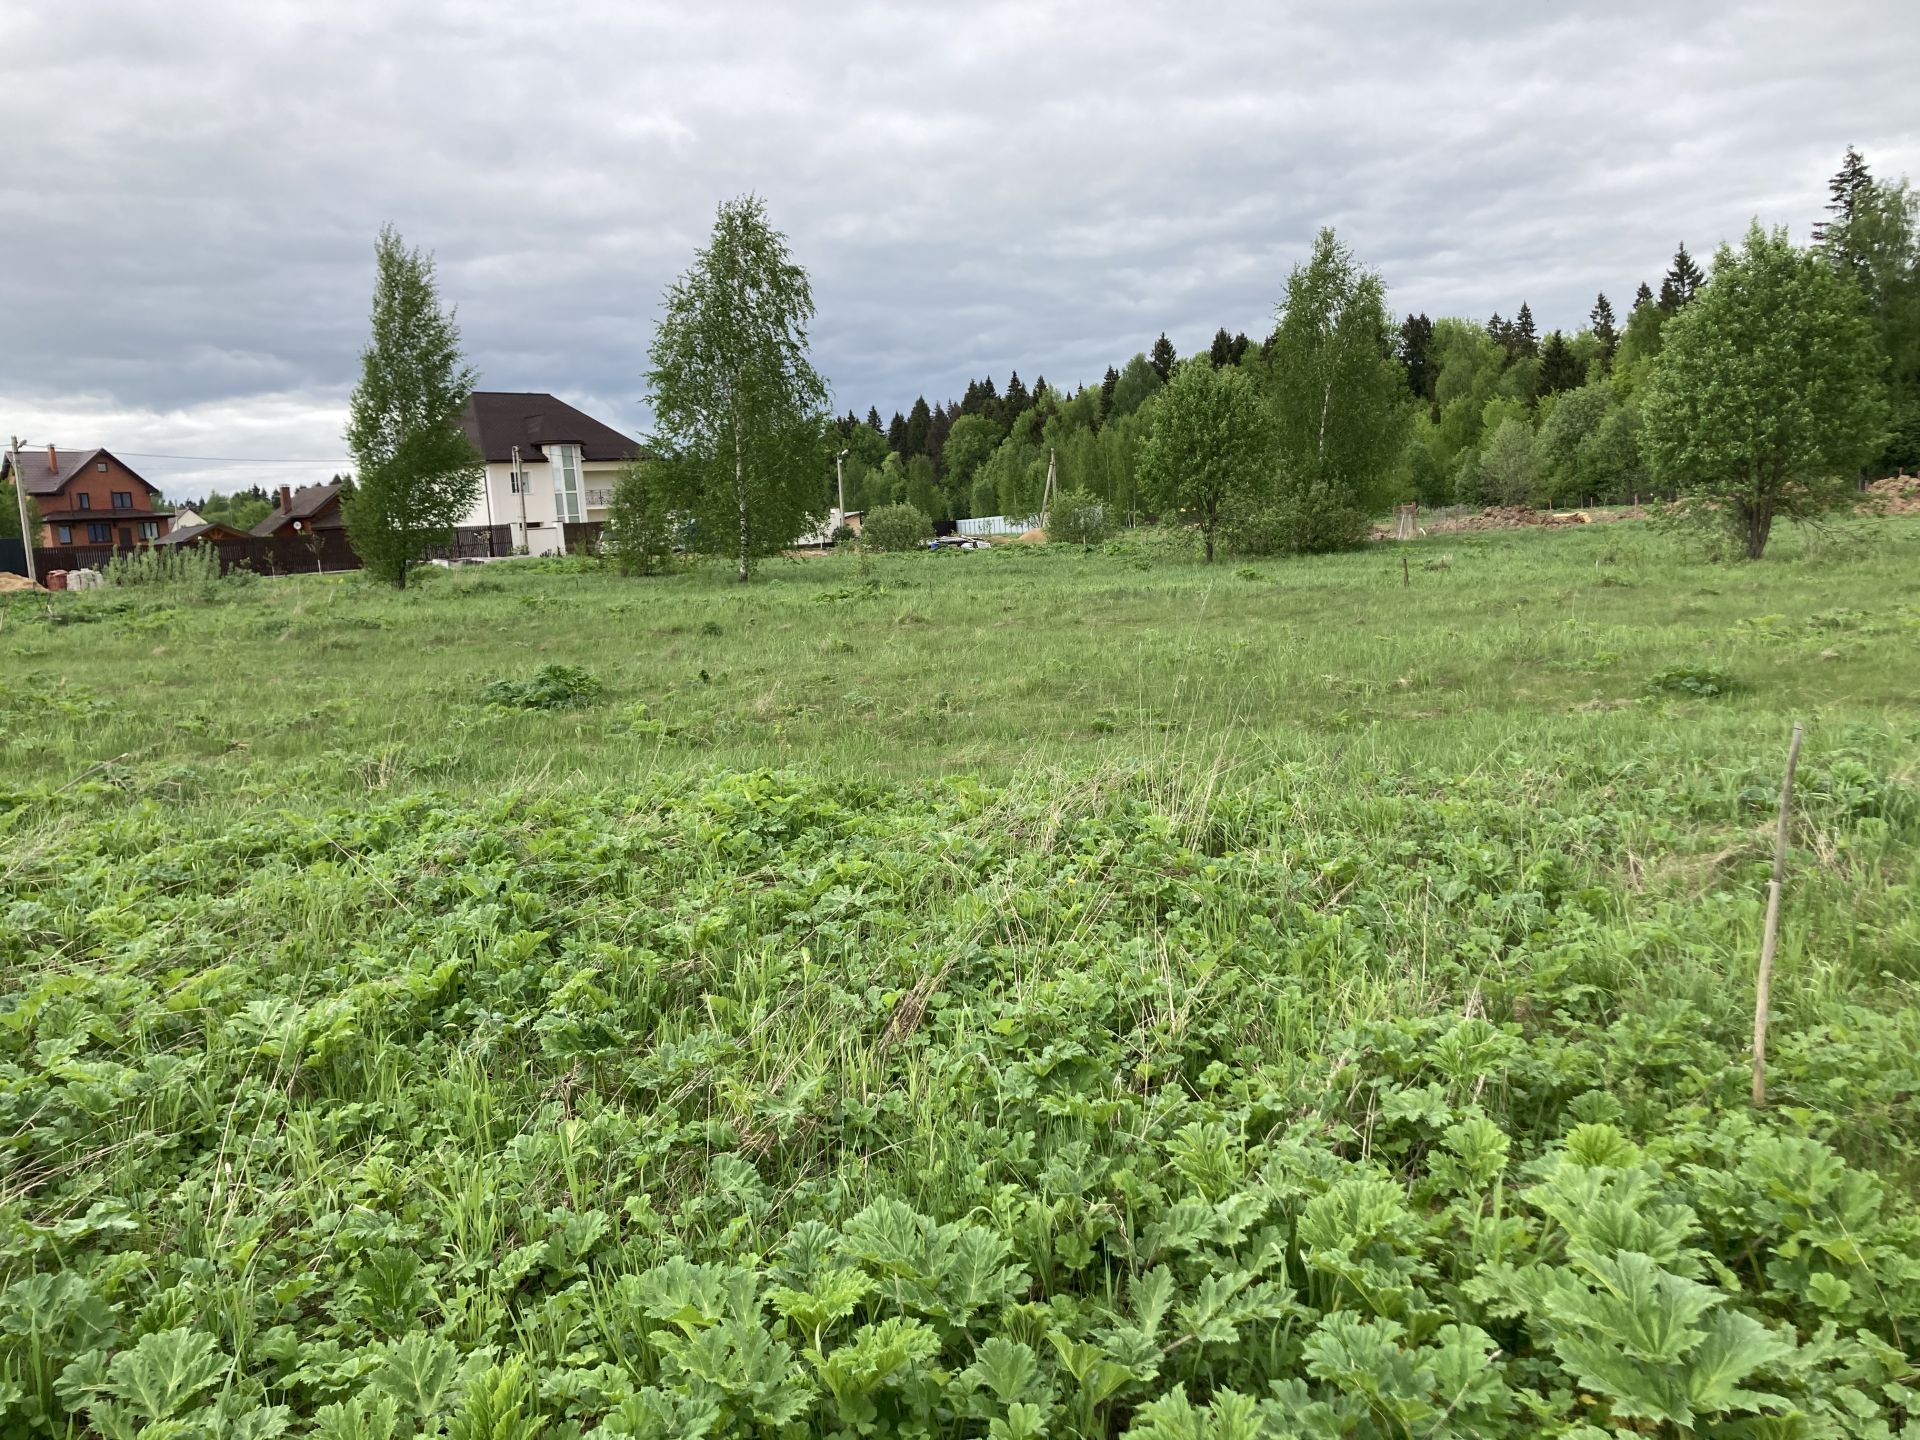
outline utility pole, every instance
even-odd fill
[[[28,582],[38,585],[35,549],[37,537],[30,532],[30,527],[20,451],[21,441],[14,435],[11,440],[12,472],[19,512],[21,535]]]
[[[511,465],[513,477],[512,483],[519,496],[519,504],[521,524],[520,544],[526,547],[530,553],[531,548],[527,533],[525,477],[521,466],[520,449],[517,444],[511,447]]]
[[[844,490],[843,461],[849,451],[843,448],[835,457],[836,469],[837,494],[840,523],[845,525],[846,513]]]

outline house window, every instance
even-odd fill
[[[157,538],[159,534],[158,521],[143,521],[140,526],[140,534],[142,539],[151,541]]]
[[[90,543],[101,544],[111,543],[111,526],[104,522],[88,522],[88,537]]]
[[[63,546],[72,544],[72,527],[68,525],[57,525],[55,529],[56,542]]]
[[[91,510],[91,496],[84,492],[77,495],[77,508],[81,510]]]
[[[107,473],[109,468],[107,462],[102,461],[96,463],[96,469],[98,473]]]
[[[584,519],[581,498],[579,448],[571,446],[551,447],[550,456],[554,465],[557,518],[564,523],[578,523]]]
[[[131,510],[133,506],[133,497],[131,492],[122,492],[116,491],[111,494],[112,507],[117,510]]]
[[[510,470],[509,474],[510,488],[510,493],[519,493],[520,489],[520,476],[519,472]]]

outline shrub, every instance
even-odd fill
[[[217,551],[205,545],[170,545],[150,547],[114,556],[101,570],[103,584],[116,588],[150,588],[208,594],[221,578]]]
[[[667,473],[660,467],[637,461],[624,469],[617,480],[602,538],[602,550],[622,575],[647,575],[659,573],[671,567],[675,552],[675,530],[667,490]]]
[[[928,516],[912,505],[896,504],[881,507],[870,512],[864,517],[861,536],[863,547],[881,551],[906,551],[925,545],[933,536],[932,523]]]
[[[604,688],[597,678],[583,668],[561,664],[550,664],[541,668],[532,678],[522,681],[503,679],[492,681],[482,689],[482,703],[507,708],[538,710],[558,710],[580,708],[595,703]]]
[[[1055,499],[1047,521],[1048,538],[1052,541],[1089,547],[1101,543],[1106,537],[1108,530],[1105,505],[1085,490],[1074,490],[1060,495]]]

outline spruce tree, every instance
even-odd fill
[[[1512,327],[1512,349],[1516,358],[1532,358],[1539,354],[1538,339],[1535,323],[1529,304],[1523,301]]]
[[[1572,389],[1584,382],[1578,362],[1563,333],[1556,329],[1548,334],[1541,350],[1540,392],[1549,394]]]
[[[1435,374],[1428,352],[1433,338],[1433,324],[1429,317],[1422,313],[1408,316],[1400,327],[1397,354],[1406,374],[1409,389],[1417,397],[1429,401],[1433,398]]]
[[[904,453],[907,441],[907,419],[896,410],[888,426],[887,433],[888,446],[891,451],[904,457]]]
[[[1499,346],[1507,357],[1511,358],[1513,343],[1511,323],[1506,320],[1496,311],[1487,323],[1486,330],[1489,337]]]
[[[1610,365],[1619,340],[1615,314],[1608,298],[1603,291],[1598,296],[1589,318],[1592,331],[1599,343],[1603,364]]]
[[[1634,303],[1636,309],[1642,305],[1654,303],[1655,296],[1646,281],[1642,281],[1637,288]]]
[[[926,454],[931,413],[924,396],[919,396],[912,406],[906,421],[904,443],[902,449],[903,459]]]
[[[1815,223],[1812,236],[1816,244],[1824,244],[1832,227],[1848,225],[1855,217],[1861,198],[1874,182],[1862,155],[1850,144],[1845,151],[1842,167],[1829,182],[1830,201],[1826,207],[1833,220]]]
[[[351,544],[369,573],[404,589],[408,571],[430,544],[446,542],[480,494],[485,467],[460,427],[461,413],[478,379],[463,357],[455,317],[440,305],[431,256],[406,246],[390,224],[377,240],[371,340],[361,356],[362,374],[351,398],[345,438],[358,478],[357,488],[342,504]]]
[[[1100,412],[1103,419],[1111,414],[1115,392],[1120,377],[1117,367],[1110,365],[1106,370],[1100,386]]]
[[[1249,337],[1243,332],[1237,332],[1230,343],[1229,352],[1229,364],[1240,365],[1250,345]]]
[[[876,406],[870,407],[866,423],[875,434],[885,434],[881,418]]]
[[[1149,361],[1163,383],[1170,377],[1177,360],[1176,353],[1164,330],[1154,343],[1149,353]]]
[[[1232,340],[1225,328],[1220,327],[1213,338],[1208,354],[1209,361],[1216,369],[1231,363]]]
[[[1009,425],[1032,404],[1031,397],[1024,384],[1020,379],[1016,370],[1010,372],[1010,376],[1002,401],[1005,423]]]
[[[1671,267],[1663,279],[1659,302],[1662,310],[1670,315],[1689,303],[1705,280],[1705,276],[1690,255],[1683,241],[1678,246]]]

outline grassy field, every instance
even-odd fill
[[[1209,566],[1152,536],[1105,547],[780,563],[744,589],[703,572],[645,581],[537,561],[435,574],[400,596],[348,576],[8,600],[0,616],[0,1286],[0,1426],[7,1434],[352,1439],[702,1436],[1911,1436],[1920,1433],[1920,521],[1886,521],[1746,567],[1699,565],[1640,525],[1448,536],[1325,559]],[[1746,1052],[1778,775],[1791,722],[1806,723],[1764,1113],[1748,1106]]]

